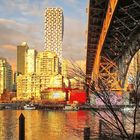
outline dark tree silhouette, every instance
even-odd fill
[[[117,93],[116,92],[111,90],[105,83],[103,83],[102,79],[98,78],[98,87],[97,89],[95,85],[96,81],[91,80],[90,84],[86,82],[86,75],[84,71],[76,64],[72,63],[70,68],[69,69],[69,74],[71,77],[75,77],[75,80],[79,81],[80,78],[86,90],[89,94],[94,96],[94,98],[102,103],[102,106],[101,106],[94,105],[88,104],[93,108],[93,111],[97,113],[95,114],[101,119],[100,123],[102,123],[100,125],[104,126],[105,129],[101,129],[102,127],[100,126],[101,131],[105,131],[104,135],[100,132],[104,137],[103,139],[105,139],[105,135],[111,139],[120,138],[118,139],[127,140],[136,140],[137,135],[137,127],[138,123],[139,123],[137,118],[139,117],[140,113],[139,107],[140,95],[139,91],[140,87],[140,71],[139,73],[138,71],[133,80],[134,88],[132,92],[129,94],[133,94],[133,104],[130,106],[125,107],[123,104],[123,95],[117,95]],[[95,106],[99,109],[94,109],[94,106]],[[128,125],[130,129],[132,130],[128,130]]]

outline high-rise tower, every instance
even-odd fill
[[[5,58],[1,58],[0,56],[0,96],[3,92],[5,88],[6,89],[10,91],[12,90],[12,68],[10,64],[9,64]]]
[[[25,42],[24,41],[21,45],[17,46],[17,72],[21,74],[25,74],[26,66],[26,58],[28,47],[27,43]]]
[[[62,9],[58,8],[47,8],[45,12],[45,50],[50,51],[51,51],[55,52],[58,56],[61,62],[62,58],[62,49],[63,33],[63,13]]]

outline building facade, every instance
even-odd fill
[[[24,75],[19,75],[17,78],[17,94],[18,92],[17,97],[19,99],[29,99],[33,97],[34,98],[40,98],[40,76],[36,74],[26,74]]]
[[[17,97],[19,99],[29,99],[33,98],[36,99],[40,99],[40,95],[41,91],[42,91],[47,88],[50,87],[50,82],[51,76],[49,75],[39,75],[35,73],[34,74],[30,74],[20,75],[17,77],[17,94],[18,92]]]
[[[37,74],[44,75],[57,75],[59,72],[59,59],[55,53],[53,52],[47,51],[43,51],[45,52],[39,52],[37,56],[36,63],[37,63],[36,66],[36,70]]]
[[[63,59],[62,62],[61,73],[64,77],[65,78],[69,77],[68,76],[68,61],[67,61]]]
[[[62,57],[62,49],[63,33],[63,28],[64,30],[63,23],[63,10],[60,8],[47,8],[45,12],[45,50],[50,51],[52,51],[56,53],[60,60],[61,63]]]
[[[3,92],[5,88],[7,90],[10,91],[12,90],[12,70],[11,66],[7,61],[5,58],[0,58],[0,96]]]
[[[25,74],[26,70],[26,57],[28,49],[28,46],[26,42],[21,43],[23,44],[17,46],[17,72],[21,74]]]
[[[28,74],[32,73],[35,73],[36,71],[36,61],[37,51],[34,49],[28,49],[27,54],[27,59],[26,66],[27,64],[26,73],[30,73]]]
[[[37,54],[36,61],[36,71],[33,72],[32,70],[33,64],[30,58],[34,58],[33,55],[30,55],[30,57],[27,57],[27,61],[28,63],[27,67],[28,72],[23,75],[21,73],[17,78],[17,98],[20,99],[28,99],[32,98],[32,97],[36,99],[40,99],[40,95],[41,91],[42,91],[46,88],[50,87],[51,85],[51,79],[57,75],[58,75],[59,71],[59,59],[55,53],[53,52],[47,51],[43,51],[45,52],[40,52]],[[35,53],[30,53],[33,54]],[[31,71],[29,72],[30,69]],[[31,65],[31,69],[30,68]]]

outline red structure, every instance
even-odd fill
[[[65,88],[48,88],[46,89],[41,92],[41,100],[45,102],[51,102],[49,103],[53,102],[58,103],[64,102],[62,103],[66,102],[64,103],[69,102],[71,104],[75,102],[79,103],[77,104],[82,104],[86,103],[87,99],[86,92],[82,90],[77,89]]]
[[[86,93],[86,92],[78,90],[71,90],[69,93],[69,102],[72,103],[75,101],[76,101],[80,104],[82,104],[86,103],[87,98]]]

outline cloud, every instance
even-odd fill
[[[15,56],[16,52],[16,46],[12,45],[0,45],[0,50],[1,48],[0,55],[1,56],[7,59],[7,60],[12,66],[15,71],[16,68],[16,59],[15,58],[16,54]]]
[[[2,45],[4,46],[0,46],[1,49],[7,50],[11,52],[16,51],[16,46],[10,45]]]
[[[34,46],[35,44],[35,46],[39,44],[41,45],[42,44],[41,41],[41,36],[40,27],[38,25],[30,23],[31,24],[26,24],[22,23],[12,20],[4,19],[0,19],[0,28],[1,38],[0,45],[10,44],[15,45],[17,45],[24,41]],[[37,47],[40,48],[40,46]]]
[[[64,58],[69,59],[79,60],[85,58],[85,41],[86,43],[85,36],[85,22],[83,22],[83,18],[85,15],[85,9],[83,9],[83,1],[85,0],[58,0],[40,0],[42,1],[37,0],[31,1],[33,0],[12,0],[14,1],[8,0],[1,0],[0,11],[0,18],[0,35],[1,33],[0,42],[0,56],[3,56],[10,59],[8,59],[12,64],[16,63],[16,46],[20,44],[25,41],[28,45],[30,48],[34,48],[38,50],[38,51],[43,50],[44,46],[44,9],[47,7],[62,7],[64,10],[64,29],[63,50],[63,54]]]
[[[0,32],[1,36],[0,41],[0,56],[7,58],[10,63],[14,64],[14,68],[16,65],[16,46],[20,44],[25,41],[29,46],[31,48],[36,48],[37,50],[41,50],[41,47],[43,50],[43,42],[41,38],[41,34],[39,34],[40,29],[37,25],[31,24],[26,24],[20,23],[16,21],[2,18],[0,20]]]
[[[3,10],[7,12],[5,13],[9,15],[11,14],[15,16],[15,15],[18,16],[18,15],[21,16],[25,16],[26,18],[29,17],[34,17],[32,16],[38,17],[43,14],[44,9],[49,6],[53,6],[51,5],[55,6],[56,5],[56,1],[52,0],[32,0],[34,1],[30,0],[11,0],[13,1],[9,0],[1,0],[0,10],[1,9]]]
[[[14,14],[18,11],[19,13],[18,14],[31,16],[38,15],[39,15],[39,7],[36,3],[36,5],[34,4],[30,4],[32,3],[28,0],[17,0],[19,1],[15,0],[11,1],[12,0],[8,0],[4,1],[6,0],[1,0],[2,2],[2,6],[6,8],[7,13],[10,14],[8,13]]]
[[[64,36],[63,51],[64,51],[63,56],[68,59],[68,58],[73,59],[83,59],[85,55],[85,44],[86,40],[85,31],[85,25],[79,20],[74,19],[70,18],[65,18],[65,27]]]

